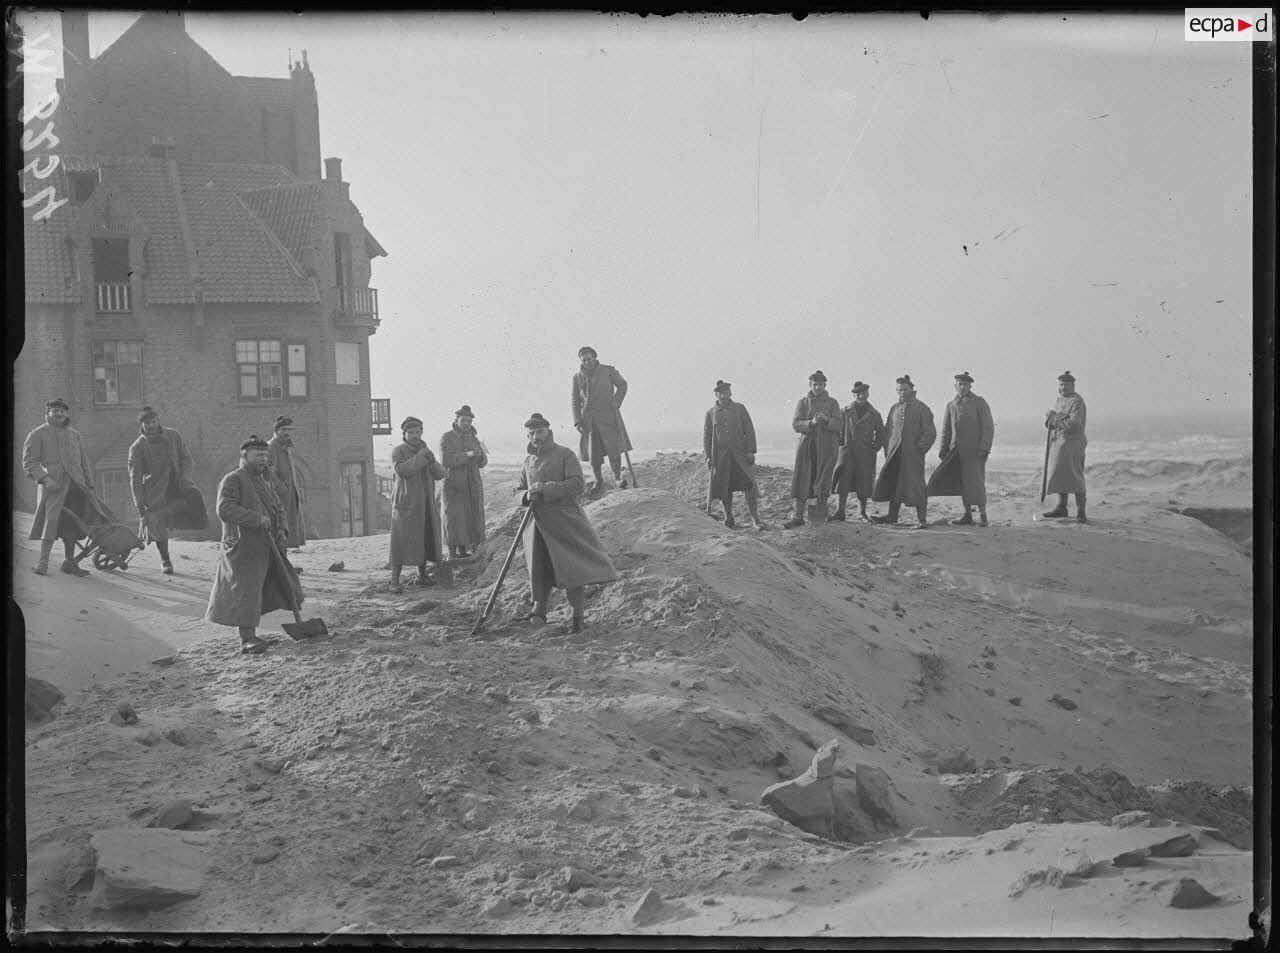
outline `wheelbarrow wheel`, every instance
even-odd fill
[[[93,556],[93,565],[100,570],[110,570],[116,568],[117,564],[114,558],[108,554],[100,552]]]

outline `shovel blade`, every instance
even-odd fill
[[[310,619],[292,623],[283,623],[282,628],[286,635],[295,640],[302,640],[329,635],[327,628],[322,619]]]

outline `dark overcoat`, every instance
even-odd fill
[[[757,452],[756,437],[752,420],[744,405],[732,401],[724,407],[718,402],[707,411],[704,422],[704,453],[710,464],[710,478],[707,501],[726,499],[734,491],[754,492],[756,485],[751,474],[753,467],[746,457]]]
[[[514,494],[517,502],[524,502],[528,488],[535,483],[542,483],[543,497],[532,504],[532,517],[527,524],[522,540],[526,563],[531,579],[549,579],[554,587],[569,589],[588,584],[601,584],[617,580],[618,574],[578,500],[585,487],[581,465],[572,451],[551,441],[538,451],[532,442]],[[543,565],[543,553],[549,558],[550,566]]]
[[[1065,416],[1053,430],[1049,451],[1047,493],[1086,493],[1084,468],[1087,440],[1085,432],[1086,420],[1086,407],[1083,398],[1077,393],[1070,396],[1059,396],[1055,403],[1054,412]]]
[[[484,489],[481,470],[488,462],[474,426],[460,432],[456,425],[442,435],[440,441],[440,460],[445,470],[441,492],[445,543],[449,545],[475,546],[485,540],[485,516]],[[467,451],[478,451],[480,455],[470,458],[466,456]]]
[[[222,537],[216,574],[205,616],[209,621],[226,626],[256,627],[263,614],[280,609],[299,608],[304,598],[296,572],[277,547],[276,536],[285,530],[283,507],[267,480],[243,466],[223,477],[219,486],[216,512],[222,523]],[[260,518],[265,515],[272,519],[271,529],[262,528]],[[271,554],[275,548],[279,561]]]
[[[815,498],[820,502],[825,501],[832,491],[832,479],[843,429],[842,411],[837,400],[829,395],[816,396],[811,393],[799,399],[793,417],[793,430],[801,436],[796,452],[792,481],[791,494],[793,499],[804,500]],[[825,413],[829,416],[823,425],[815,427],[809,422],[817,413]]]
[[[581,370],[574,374],[571,402],[574,423],[584,428],[579,441],[579,456],[584,462],[592,459],[592,443],[598,436],[601,446],[594,448],[599,459],[633,450],[618,410],[626,396],[628,385],[616,367],[599,363],[591,373]]]
[[[927,487],[928,496],[961,496],[965,505],[985,506],[987,499],[985,484],[986,455],[990,453],[994,432],[993,418],[988,403],[981,396],[972,393],[962,399],[958,396],[949,401],[945,410],[940,449],[944,462],[931,474]],[[949,460],[947,455],[954,450],[954,454]]]
[[[392,518],[389,562],[393,565],[422,565],[429,561],[440,563],[442,551],[441,521],[436,492],[436,480],[444,478],[445,472],[428,445],[420,440],[415,446],[406,441],[393,449],[392,462],[395,473],[392,501]]]
[[[284,442],[276,433],[268,442],[268,473],[273,487],[284,507],[288,524],[287,546],[293,548],[305,545],[306,537],[303,508],[303,493],[294,459],[292,445]]]
[[[892,501],[918,507],[927,506],[927,492],[924,471],[926,454],[936,441],[937,433],[932,412],[920,399],[913,399],[910,403],[898,402],[891,408],[886,425],[886,460],[876,481],[872,499],[877,502]]]
[[[204,529],[207,524],[207,515],[203,498],[192,482],[193,460],[180,433],[169,428],[161,428],[158,438],[153,441],[144,434],[139,436],[130,447],[128,453],[128,469],[133,502],[140,515],[139,535],[144,543],[154,540],[168,540],[169,529]]]
[[[877,454],[885,445],[886,434],[883,419],[878,410],[868,402],[860,410],[855,401],[844,409],[843,437],[833,478],[833,489],[841,494],[855,493],[860,497],[870,497],[874,487]]]
[[[26,438],[23,449],[23,468],[28,477],[38,483],[36,508],[29,538],[51,540],[61,538],[80,539],[80,531],[61,517],[73,484],[79,487],[87,501],[92,498],[94,487],[91,468],[81,435],[72,426],[55,427],[46,422],[31,431]]]

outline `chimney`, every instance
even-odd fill
[[[61,15],[63,58],[64,88],[74,93],[79,91],[76,82],[78,75],[90,62],[90,48],[88,28],[88,11],[78,10],[62,10]]]
[[[326,180],[342,181],[341,166],[341,159],[336,157],[324,158],[325,176]]]
[[[148,155],[155,158],[170,159],[174,158],[175,152],[175,142],[172,136],[153,136],[151,139],[151,144],[148,150]]]
[[[320,180],[321,172],[318,102],[314,78],[304,49],[302,60],[293,62],[290,68],[294,133],[294,157],[293,170],[301,179]]]

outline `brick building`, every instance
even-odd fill
[[[25,216],[26,343],[14,369],[17,439],[42,421],[44,400],[61,395],[71,404],[73,425],[85,436],[100,493],[121,518],[137,518],[127,489],[126,450],[138,433],[136,413],[146,403],[159,409],[162,422],[182,432],[194,457],[197,482],[212,505],[219,477],[238,463],[238,446],[249,432],[269,436],[278,413],[295,419],[296,460],[305,486],[309,537],[376,533],[378,495],[373,463],[368,340],[379,324],[376,290],[370,287],[371,259],[387,254],[365,227],[335,157],[321,162],[316,85],[304,53],[287,78],[233,77],[186,34],[181,13],[145,13],[98,58],[90,59],[86,12],[63,12],[64,75],[55,122],[59,167],[39,182],[29,171],[24,186],[28,197],[50,186],[67,202],[40,221],[29,208]],[[33,508],[35,493],[15,454],[17,504]]]

